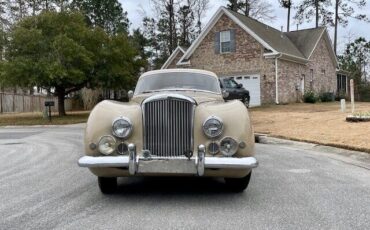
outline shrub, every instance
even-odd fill
[[[321,102],[330,102],[334,101],[334,93],[330,92],[325,92],[321,93],[319,97]]]
[[[343,90],[341,90],[338,92],[337,93],[335,100],[340,101],[342,99],[346,99],[346,92]]]
[[[312,91],[306,91],[303,96],[304,102],[307,103],[316,103],[318,99],[314,92]]]

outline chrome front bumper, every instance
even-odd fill
[[[137,156],[135,145],[131,144],[129,146],[129,156],[104,156],[100,157],[84,156],[79,159],[78,164],[81,167],[95,168],[98,167],[107,167],[128,168],[130,175],[133,175],[143,173],[154,173],[185,174],[190,174],[204,176],[204,169],[250,169],[258,166],[258,161],[253,157],[231,158],[233,157],[205,157],[205,148],[202,144],[198,148],[198,155],[189,159],[185,157],[168,158],[150,157]]]

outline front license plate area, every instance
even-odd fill
[[[154,159],[150,160],[139,160],[138,165],[138,173],[148,174],[151,173],[156,174],[154,173],[163,174],[197,174],[196,164],[194,159]]]

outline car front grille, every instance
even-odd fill
[[[195,102],[191,99],[180,95],[176,96],[162,95],[158,96],[154,96],[145,100],[142,105],[143,115],[144,147],[145,150],[149,150],[152,155],[163,157],[175,157],[187,155],[185,152],[193,151],[193,119],[195,106]]]

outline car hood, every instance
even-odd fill
[[[199,104],[210,102],[224,102],[223,98],[222,98],[221,94],[217,94],[205,92],[197,91],[180,91],[182,92],[176,91],[163,91],[159,92],[149,93],[136,95],[132,98],[131,102],[133,102],[141,104],[143,100],[144,100],[149,97],[160,94],[169,94],[173,95],[177,94],[185,96],[190,97],[196,101],[198,105]]]

